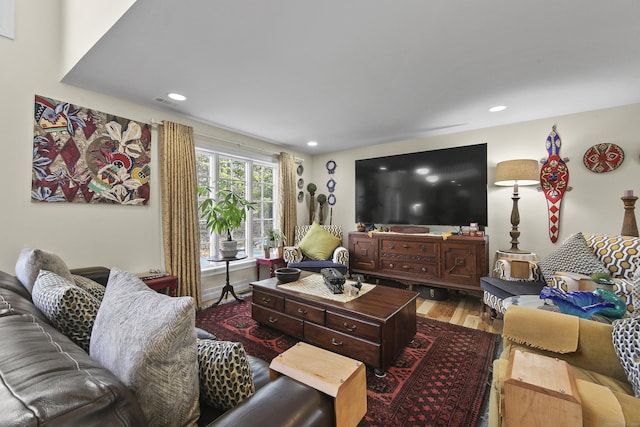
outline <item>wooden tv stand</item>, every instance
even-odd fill
[[[367,232],[349,232],[350,273],[363,275],[381,279],[390,279],[411,286],[417,284],[467,291],[482,292],[480,285],[480,278],[488,275],[488,242],[486,237],[450,236],[445,240],[440,236],[386,232],[374,232],[370,238]]]

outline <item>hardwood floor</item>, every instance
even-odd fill
[[[447,300],[438,301],[421,298],[418,298],[417,305],[417,314],[420,316],[454,324],[498,334],[502,334],[503,323],[502,319],[491,320],[489,310],[483,313],[483,303],[480,295],[475,295],[459,292],[449,292]]]

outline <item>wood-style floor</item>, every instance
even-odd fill
[[[450,291],[446,300],[440,301],[418,298],[417,305],[417,314],[420,316],[454,324],[498,334],[502,334],[503,322],[502,318],[491,320],[489,309],[483,312],[482,296]]]

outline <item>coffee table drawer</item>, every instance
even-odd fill
[[[259,291],[254,289],[253,292],[253,303],[258,304],[262,306],[270,308],[277,311],[284,312],[284,297],[277,296]]]
[[[304,322],[304,340],[309,343],[316,345],[320,347],[361,361],[368,365],[378,368],[382,365],[380,359],[381,351],[381,346],[377,344],[334,331],[325,327],[311,323]]]
[[[252,318],[263,325],[268,326],[281,331],[296,338],[301,339],[303,338],[303,321],[283,313],[268,309],[256,304],[252,304]]]
[[[339,314],[327,311],[326,318],[326,326],[331,329],[347,334],[365,339],[376,343],[380,343],[380,325],[366,322]]]
[[[325,316],[325,310],[313,306],[288,299],[286,299],[285,304],[285,313],[289,314],[289,315],[319,324],[324,324]]]

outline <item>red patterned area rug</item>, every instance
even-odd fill
[[[376,377],[371,368],[367,368],[368,412],[358,427],[419,426],[465,427],[477,425],[486,390],[498,335],[425,318],[417,317],[417,336],[394,362],[383,379]],[[215,334],[219,339],[242,342],[247,353],[269,362],[274,357],[295,344],[297,340],[267,327],[260,325],[251,318],[251,297],[243,303],[229,303],[199,311],[196,316],[196,326]]]

